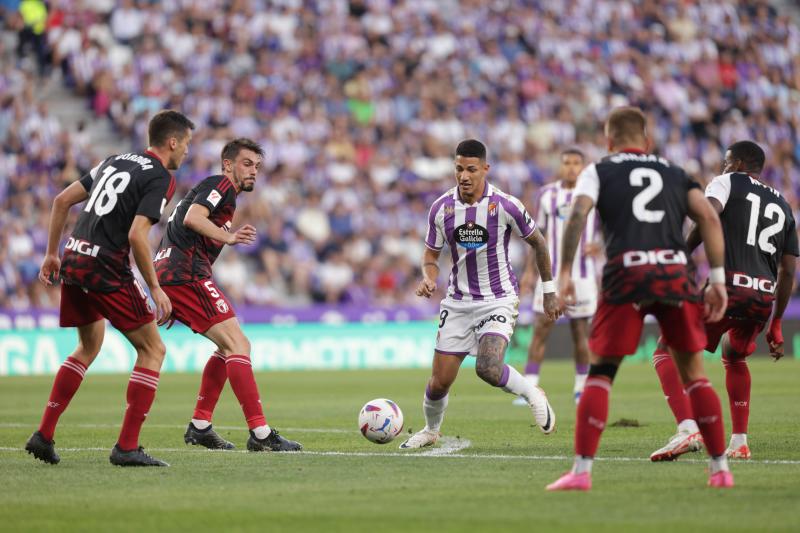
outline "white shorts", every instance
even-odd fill
[[[597,281],[593,278],[589,278],[579,279],[573,278],[575,286],[576,297],[576,301],[575,305],[567,307],[565,314],[568,318],[591,318],[595,313],[597,308],[598,292]],[[536,286],[534,294],[533,307],[534,313],[543,314],[543,300],[542,285],[540,281]]]
[[[439,325],[435,350],[441,353],[452,355],[477,355],[478,341],[485,335],[497,335],[509,341],[513,333],[515,323],[518,316],[519,298],[514,296],[494,300],[482,301],[460,301],[449,298],[443,299],[440,306]]]

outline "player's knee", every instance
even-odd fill
[[[147,344],[138,350],[138,355],[141,362],[146,362],[147,364],[160,367],[166,355],[166,348],[163,342],[159,339]]]
[[[438,377],[432,377],[429,382],[428,387],[428,391],[432,396],[437,397],[441,397],[447,394],[452,383],[451,381],[445,380]]]
[[[479,360],[476,364],[476,373],[479,378],[491,385],[496,386],[500,383],[502,372],[502,365],[498,366]]]
[[[610,363],[601,363],[599,364],[591,364],[588,375],[589,377],[600,376],[606,377],[612,384],[614,380],[619,367],[617,365]]]

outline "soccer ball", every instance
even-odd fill
[[[401,410],[395,402],[387,399],[375,399],[364,405],[360,412],[358,424],[361,432],[365,438],[374,443],[383,444],[390,442],[403,430],[403,415]]]

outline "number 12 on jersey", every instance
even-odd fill
[[[781,231],[784,225],[785,219],[785,214],[778,204],[772,203],[768,203],[764,210],[764,217],[770,220],[776,220],[773,224],[763,229],[758,236],[758,245],[761,250],[772,255],[777,251],[775,245],[769,242],[769,238]],[[759,217],[761,210],[761,198],[757,195],[753,193],[748,193],[746,198],[751,204],[751,209],[750,213],[746,243],[752,246],[756,246],[756,235]]]

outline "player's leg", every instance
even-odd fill
[[[544,358],[546,344],[555,322],[547,319],[545,315],[539,312],[535,312],[534,331],[528,349],[527,359],[524,378],[533,386],[538,386],[540,369]],[[528,405],[527,399],[520,396],[513,401],[514,405]]]
[[[126,396],[127,405],[119,438],[111,453],[110,462],[118,466],[169,466],[168,464],[152,457],[145,453],[139,443],[140,431],[154,401],[160,376],[160,370],[166,353],[166,349],[157,329],[156,322],[153,320],[134,329],[121,331],[136,350],[137,359],[129,380]]]
[[[553,433],[555,426],[556,420],[555,414],[544,393],[538,386],[534,386],[527,380],[512,366],[504,363],[505,352],[508,342],[507,338],[500,332],[488,332],[480,336],[476,358],[476,374],[484,381],[493,386],[526,399],[533,413],[536,423],[545,434]]]
[[[215,343],[225,357],[226,372],[232,389],[240,404],[250,432],[247,447],[249,451],[298,451],[302,449],[301,444],[284,438],[275,430],[268,425],[264,416],[258,388],[253,372],[250,357],[250,343],[241,328],[237,318],[233,317],[215,324],[203,334]]]
[[[425,427],[405,441],[400,445],[400,449],[412,449],[426,447],[435,444],[440,435],[440,429],[449,400],[449,390],[456,379],[461,365],[466,354],[452,354],[435,351],[433,357],[432,374],[427,384],[423,399],[423,412],[426,423]]]
[[[668,347],[661,336],[659,337],[656,350],[653,355],[653,363],[667,403],[675,418],[677,425],[677,431],[664,446],[650,454],[651,461],[669,461],[674,460],[684,453],[702,450],[702,437],[693,416],[688,396],[685,391],[680,375]]]
[[[60,459],[54,448],[54,437],[56,426],[61,415],[66,409],[81,384],[87,369],[98,355],[104,338],[105,326],[104,320],[97,320],[88,324],[77,327],[79,342],[75,350],[62,364],[54,380],[50,395],[43,414],[38,431],[34,432],[26,444],[25,449],[38,459],[51,464],[57,464]]]
[[[212,280],[205,280],[201,282],[164,286],[163,288],[173,305],[173,318],[190,327],[194,333],[204,334],[215,324],[236,316],[226,299],[213,284]],[[199,445],[212,449],[230,450],[235,449],[234,445],[217,434],[212,427],[212,415],[227,379],[227,373],[224,354],[218,348],[209,358],[204,368],[193,414],[184,434],[184,442],[188,444]],[[214,302],[210,300],[212,289],[217,296]]]
[[[746,358],[755,351],[755,340],[763,328],[763,324],[752,322],[747,322],[730,329],[722,342],[722,361],[724,366],[726,378],[726,388],[728,394],[732,426],[732,434],[726,453],[729,458],[750,459],[752,455],[747,440],[747,436],[750,406],[751,378]]]
[[[574,347],[575,376],[574,381],[573,394],[576,404],[577,404],[583,391],[588,374],[589,368],[589,350],[588,346],[589,328],[589,318],[571,318],[570,324]]]
[[[641,335],[643,316],[633,304],[612,305],[600,301],[593,323],[589,340],[590,358],[590,368],[583,392],[579,401],[576,413],[575,446],[575,457],[572,470],[545,488],[552,491],[571,490],[587,491],[592,487],[591,474],[593,463],[608,416],[610,393],[618,368],[624,355],[635,353]]]
[[[665,342],[670,348],[691,404],[692,410],[710,457],[710,471],[709,486],[720,488],[733,487],[733,477],[729,470],[725,450],[723,418],[719,399],[706,375],[703,364],[702,350],[708,344],[704,325],[702,304],[698,303],[685,302],[681,307],[658,305],[654,312],[660,324]]]

